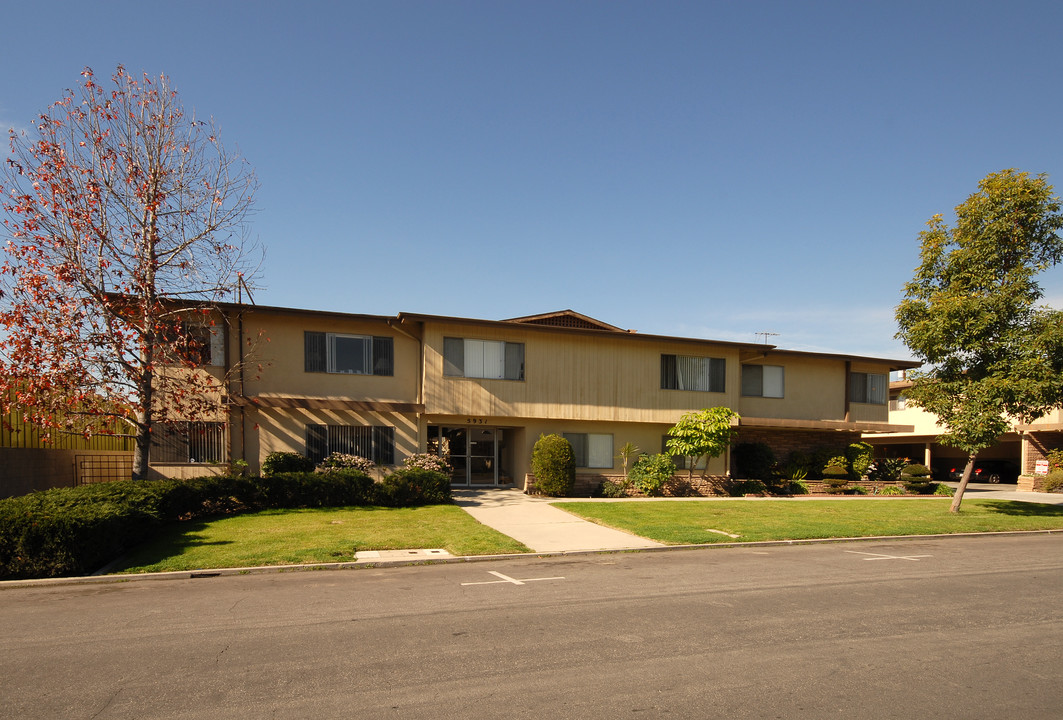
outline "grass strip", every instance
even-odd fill
[[[555,506],[591,521],[668,544],[693,544],[900,535],[951,534],[955,533],[1063,529],[1063,506],[996,500],[966,499],[957,515],[947,512],[951,499],[741,500],[588,503],[584,502],[558,502]]]
[[[459,507],[450,504],[408,508],[356,507],[266,511],[216,519],[175,524],[151,541],[135,549],[113,572],[159,572],[234,567],[353,561],[357,550],[442,548],[454,555],[474,555],[530,552],[524,545],[479,523]]]

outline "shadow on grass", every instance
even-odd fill
[[[988,500],[981,504],[988,512],[1011,516],[1030,517],[1047,517],[1052,518],[1063,517],[1063,506],[1003,500]]]
[[[185,550],[199,547],[232,545],[233,541],[227,540],[219,541],[207,540],[204,533],[210,521],[218,518],[211,518],[207,520],[182,521],[164,528],[150,539],[132,549],[112,572],[120,572],[130,567],[140,567],[158,564],[176,555],[182,554]]]

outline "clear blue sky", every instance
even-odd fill
[[[909,352],[894,338],[893,309],[918,260],[918,234],[934,213],[950,214],[985,174],[1010,167],[1046,174],[1063,191],[1062,3],[1056,1],[724,2],[463,2],[29,2],[0,0],[0,126],[30,127],[37,113],[78,82],[84,65],[106,78],[120,62],[133,72],[168,73],[187,107],[220,123],[222,141],[248,158],[262,182],[251,232],[267,250],[255,299],[261,304],[378,314],[412,312],[499,319],[568,308],[640,332],[747,341],[768,330],[779,347],[907,358]],[[1063,307],[1063,271],[1041,278],[1054,306]]]

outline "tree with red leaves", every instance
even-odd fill
[[[230,298],[252,268],[256,248],[244,236],[257,182],[246,161],[222,148],[212,123],[187,117],[167,76],[136,78],[119,65],[107,88],[86,68],[81,84],[40,115],[34,136],[10,131],[11,153],[0,172],[0,201],[5,212],[6,257],[0,271],[0,403],[15,404],[26,420],[58,432],[90,434],[113,427],[137,440],[132,477],[142,480],[147,474],[153,424],[173,419],[195,420],[217,410],[224,379],[193,369],[203,361],[202,333],[190,337],[189,324],[201,327],[217,322],[216,304]]]

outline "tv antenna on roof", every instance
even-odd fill
[[[768,343],[768,338],[774,336],[778,336],[780,333],[772,332],[757,332],[754,336],[763,336],[763,343],[767,345]]]

